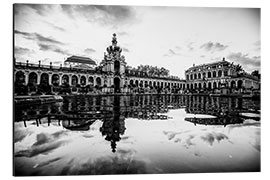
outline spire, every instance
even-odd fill
[[[115,45],[117,45],[117,40],[116,35],[117,34],[113,33],[112,44],[113,45],[117,46]]]

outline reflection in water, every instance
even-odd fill
[[[208,169],[192,158],[183,160],[198,165],[201,169],[194,169],[190,166],[179,165],[182,169],[172,170],[171,164],[184,163],[177,160],[179,152],[186,153],[193,147],[199,147],[194,154],[200,158],[199,152],[205,148],[201,142],[206,142],[211,146],[216,147],[215,141],[224,146],[221,142],[231,142],[233,138],[225,132],[215,132],[214,127],[228,127],[230,131],[237,126],[250,135],[251,128],[245,131],[244,127],[259,127],[260,113],[260,102],[246,99],[200,96],[142,95],[140,96],[123,96],[65,97],[63,102],[59,103],[15,108],[15,130],[14,134],[15,148],[15,174],[19,175],[98,174],[168,173],[175,172],[216,172],[220,170],[209,164]],[[255,134],[252,140],[248,139],[250,145],[260,152],[260,130],[254,129]],[[256,158],[251,169],[240,168],[233,170],[224,166],[221,171],[259,171],[258,158]],[[60,149],[65,153],[79,154],[71,160],[66,157],[50,157],[47,155],[56,153]],[[163,148],[175,155],[168,163],[162,158]],[[92,154],[87,154],[83,147],[88,145],[81,136],[89,140],[94,148]],[[104,146],[110,146],[112,154],[106,157],[101,156],[100,151],[104,151]],[[151,158],[153,162],[159,160],[161,164],[150,165],[138,157]],[[38,155],[48,156],[39,163],[32,157],[42,157]],[[58,163],[67,164],[60,170],[52,165]],[[187,150],[181,152],[176,145],[182,143]],[[81,162],[84,158],[86,162],[74,169],[72,164]],[[71,141],[75,148],[64,149]],[[114,166],[120,163],[122,165],[112,169],[107,166]],[[48,167],[55,168],[52,172],[48,172]],[[241,146],[234,145],[240,153]],[[173,140],[177,144],[173,146],[169,143]],[[168,138],[167,142],[163,139],[165,134]],[[34,142],[26,146],[22,143],[29,143],[30,141]],[[228,144],[228,151],[233,148]],[[140,138],[140,146],[136,146]],[[127,147],[134,147],[128,151]],[[59,126],[65,129],[59,130]],[[29,141],[24,142],[28,137]],[[95,158],[94,162],[90,157]],[[145,140],[150,140],[145,144]],[[96,164],[100,164],[99,169]],[[125,169],[128,165],[129,169]]]

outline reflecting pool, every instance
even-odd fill
[[[243,172],[260,171],[260,101],[256,100],[237,98],[229,98],[202,96],[158,95],[138,95],[134,96],[82,96],[64,97],[64,102],[42,105],[15,107],[14,128],[14,172],[15,176],[36,175],[91,175],[114,174],[192,173],[215,172]]]

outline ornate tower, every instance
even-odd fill
[[[114,90],[116,93],[121,92],[121,88],[123,87],[124,76],[125,70],[126,65],[125,58],[122,54],[121,56],[122,48],[117,45],[117,40],[115,32],[113,35],[112,41],[112,45],[108,46],[106,50],[107,52],[104,53],[104,58],[101,63],[103,68],[103,71],[107,72],[113,79]]]

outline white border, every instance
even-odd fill
[[[106,4],[125,5],[170,6],[209,7],[257,7],[262,8],[261,24],[262,60],[261,64],[262,78],[262,127],[261,151],[262,155],[262,164],[261,173],[235,173],[201,174],[196,174],[148,175],[129,175],[121,176],[117,175],[111,176],[76,176],[48,177],[42,177],[42,179],[90,179],[125,179],[127,178],[133,180],[138,179],[146,179],[150,178],[159,179],[201,179],[227,179],[269,179],[268,163],[270,150],[269,149],[269,138],[268,140],[270,129],[268,131],[270,119],[267,115],[268,107],[269,97],[268,93],[269,85],[269,72],[268,67],[270,59],[269,56],[269,35],[270,31],[269,27],[270,7],[267,1],[259,0],[247,0],[243,1],[239,0],[172,0],[113,0],[61,0],[53,1],[31,0],[26,1],[24,0],[10,0],[6,1],[2,1],[0,6],[1,20],[1,60],[0,58],[1,66],[1,107],[1,131],[1,164],[0,171],[1,179],[13,179],[12,172],[12,144],[13,146],[12,137],[12,76],[13,72],[12,65],[12,27],[13,29],[12,20],[12,3],[40,3],[69,4]]]

